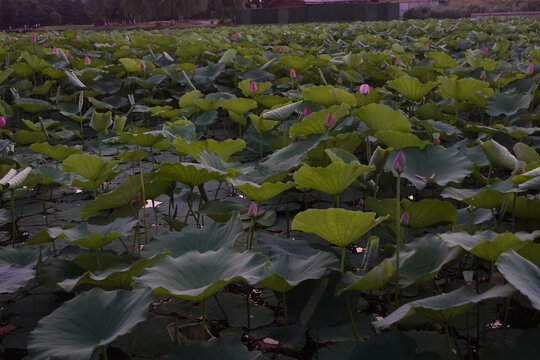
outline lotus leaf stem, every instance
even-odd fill
[[[217,296],[215,293],[214,298],[218,307],[222,313],[225,318],[225,319],[227,322],[228,325],[229,323],[229,321],[228,316],[219,299]]]
[[[206,320],[207,314],[207,310],[206,299],[203,299],[202,303],[203,305],[203,310],[201,326],[201,340],[204,340],[205,338]]]
[[[10,203],[12,222],[12,246],[14,249],[15,245],[16,237],[17,232],[16,223],[17,216],[15,208],[15,192],[13,188],[10,188]]]
[[[102,348],[103,360],[108,360],[107,350],[107,346],[106,345],[102,345],[101,348]]]
[[[399,285],[400,269],[400,251],[402,243],[401,234],[401,229],[400,220],[401,216],[400,199],[400,174],[398,173],[396,184],[396,216],[395,220],[396,242],[396,279],[395,300],[398,308],[401,302],[400,299],[400,289]]]
[[[251,289],[250,287],[250,293],[249,291],[246,297],[247,321],[247,332],[249,333],[251,329],[251,319],[250,302],[249,300]]]
[[[447,342],[449,359],[454,359],[453,355],[453,351],[450,338],[448,324],[445,323],[444,327],[445,329],[445,334]]]
[[[143,169],[142,160],[139,160],[140,177],[141,187],[141,193],[143,208],[143,220],[144,228],[145,240],[145,244],[149,243],[148,242],[148,232],[147,228],[146,209],[146,204],[145,191],[144,180]]]

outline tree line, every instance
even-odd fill
[[[107,22],[131,23],[145,21],[174,20],[196,17],[216,18],[223,19],[232,17],[235,10],[248,6],[252,3],[252,0],[0,0],[0,29],[28,27],[38,24],[42,26],[69,24],[99,24]]]

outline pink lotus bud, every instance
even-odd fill
[[[130,39],[128,35],[126,35],[125,38],[125,40],[129,41]]]
[[[287,97],[291,97],[291,94],[289,90],[287,90],[286,95]]]
[[[291,68],[289,75],[291,78],[296,78],[296,72],[294,68]]]
[[[52,54],[58,55],[57,54],[59,53],[57,48],[55,47],[57,46],[53,46],[52,50]]]
[[[342,76],[338,76],[337,81],[338,84],[342,84],[343,81],[341,77]]]
[[[278,48],[278,52],[282,52],[283,50],[283,49],[282,45],[279,45]]]
[[[485,80],[487,78],[486,73],[485,71],[482,71],[480,75],[480,79],[483,80]]]
[[[68,52],[67,54],[67,58],[70,59],[72,58],[72,56],[71,52]]]
[[[311,110],[307,107],[305,107],[303,112],[305,116],[309,115],[311,114]]]
[[[402,150],[400,150],[397,155],[394,161],[393,166],[395,171],[399,174],[403,173],[405,171],[406,167],[406,159],[404,154]]]
[[[529,54],[528,59],[531,63],[534,59],[535,58],[531,55],[530,56]]]
[[[251,202],[248,212],[248,216],[254,218],[252,217],[256,217],[258,214],[258,208],[256,203],[255,202]]]
[[[171,35],[172,34],[171,31],[168,31],[168,35]]]
[[[368,84],[362,84],[359,89],[359,92],[363,95],[368,95],[370,92],[370,88]]]
[[[79,41],[79,37],[77,36],[75,36],[74,41],[74,42],[78,42]]]
[[[411,60],[416,59],[416,57],[414,53],[410,55],[412,56],[411,57],[410,56]]]
[[[409,215],[407,211],[405,211],[402,215],[400,220],[400,224],[403,225],[408,225],[409,221]]]
[[[112,45],[113,47],[117,46],[117,43],[113,43]]]
[[[532,75],[534,72],[534,63],[530,63],[528,67],[527,66],[526,74]]]
[[[395,65],[398,66],[399,66],[401,62],[400,57],[396,57],[395,61]]]
[[[141,70],[143,71],[147,70],[145,69],[147,68],[145,63],[143,62],[141,62],[140,67]]]
[[[236,41],[238,37],[237,33],[233,33],[232,38],[235,42]]]
[[[504,70],[503,72],[502,70],[499,75],[499,78],[503,78],[505,74]]]
[[[91,59],[87,56],[86,55],[84,61],[85,65],[90,65],[91,63]]]
[[[484,47],[482,51],[482,54],[483,58],[486,58],[488,53],[488,47]]]
[[[297,82],[301,82],[302,78],[302,75],[300,74],[298,74],[296,78]]]
[[[250,90],[251,92],[255,92],[257,91],[257,87],[256,82],[252,80],[250,84]]]
[[[424,51],[429,51],[430,50],[430,46],[429,43],[426,43],[424,46]]]
[[[15,42],[19,40],[19,38],[18,37],[14,37],[13,40]]]
[[[433,145],[439,145],[440,143],[440,139],[438,138],[435,139],[435,137],[432,141]]]
[[[332,127],[335,121],[334,117],[331,111],[325,118],[324,120],[324,124],[326,128],[328,128]]]
[[[32,43],[36,43],[37,39],[37,38],[36,34],[31,34],[31,41]]]
[[[4,127],[6,124],[6,118],[2,116],[0,116],[0,127]]]

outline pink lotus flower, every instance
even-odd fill
[[[429,51],[430,50],[430,46],[429,43],[426,43],[424,46],[424,51]]]
[[[296,78],[296,72],[294,68],[291,68],[289,75],[291,78]]]
[[[532,75],[534,72],[534,63],[530,63],[526,70],[526,74]]]
[[[499,75],[499,78],[503,78],[505,74],[504,70],[503,72],[502,70]]]
[[[6,118],[2,116],[0,116],[0,127],[4,127],[6,124]]]
[[[416,57],[414,53],[413,54],[412,53],[410,57],[412,61],[413,60],[416,58]]]
[[[252,217],[256,217],[258,214],[258,208],[256,203],[255,202],[251,202],[248,212],[248,216],[254,218]]]
[[[79,37],[77,35],[74,39],[74,42],[78,42],[79,41]]]
[[[403,225],[408,225],[409,221],[409,215],[407,211],[405,211],[402,215],[400,220],[400,224]]]
[[[168,35],[171,35],[173,33],[170,31],[168,31]]]
[[[301,82],[302,78],[302,75],[300,74],[298,74],[296,78],[297,82]]]
[[[338,76],[337,81],[338,84],[342,84],[343,81],[341,77],[342,76]]]
[[[398,66],[402,63],[401,62],[400,57],[396,57],[395,61],[395,65]]]
[[[488,47],[484,47],[482,51],[482,54],[483,58],[486,58],[488,54]]]
[[[404,154],[402,150],[400,150],[397,155],[393,163],[394,170],[399,174],[400,174],[404,172],[406,168],[406,159]]]
[[[145,63],[143,62],[141,62],[140,67],[141,70],[143,71],[147,70],[145,69],[147,68]]]
[[[287,90],[286,95],[287,97],[291,97],[291,94],[289,90]]]
[[[59,53],[57,48],[55,47],[57,46],[53,46],[52,50],[52,54],[57,55],[59,54],[57,53]]]
[[[86,55],[84,61],[85,65],[90,65],[91,63],[91,59],[87,56]]]
[[[113,47],[117,46],[117,43],[113,43],[112,45]]]
[[[370,92],[370,88],[368,84],[362,84],[359,89],[359,92],[363,95],[368,95]]]
[[[125,40],[129,41],[130,39],[128,35],[126,35],[125,38]]]
[[[71,52],[68,52],[67,54],[67,58],[70,59],[72,58],[72,56]]]
[[[255,82],[255,81],[252,80],[250,84],[250,91],[252,92],[256,92],[257,90],[257,86]]]
[[[32,43],[36,43],[37,42],[37,38],[36,34],[31,34],[31,41]]]
[[[19,40],[19,38],[18,37],[14,37],[13,40],[15,42]]]
[[[282,52],[283,50],[283,49],[282,45],[279,45],[278,48],[278,52]]]
[[[335,120],[333,115],[331,111],[325,118],[324,120],[324,124],[326,128],[330,128],[334,124]]]
[[[311,110],[307,107],[305,107],[303,111],[304,116],[307,116],[311,114]]]
[[[237,33],[233,33],[232,37],[233,41],[235,41],[239,38],[238,37]]]

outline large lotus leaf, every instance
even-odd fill
[[[525,196],[516,196],[515,209],[513,205],[508,207],[507,211],[516,215],[517,217],[525,219],[536,220],[540,218],[540,199],[535,197],[530,198]]]
[[[246,181],[234,180],[234,179],[230,182],[239,189],[243,193],[247,196],[254,201],[258,202],[262,202],[267,200],[295,186],[295,183],[291,181],[285,183],[281,182],[270,183],[272,182],[265,182],[262,184],[257,184],[252,182]]]
[[[147,270],[136,282],[141,285],[151,287],[155,295],[167,295],[183,299],[195,301],[202,300],[212,295],[233,281],[244,281],[252,285],[260,280],[268,260],[261,254],[248,251],[239,253],[228,246],[217,251],[209,251],[202,253],[195,251],[188,252],[176,258],[168,257],[163,258],[159,263],[152,268]]]
[[[28,98],[21,98],[16,101],[15,106],[20,108],[27,112],[34,113],[40,113],[52,108],[52,104],[46,101],[38,99]]]
[[[193,77],[194,81],[204,83],[210,81],[212,82],[216,80],[226,67],[225,65],[220,63],[216,64],[211,63],[207,66],[196,69],[193,73]],[[201,52],[207,50],[203,43],[203,47]],[[189,45],[192,46],[194,45]],[[178,52],[179,48],[177,51]],[[184,55],[186,54],[181,54]]]
[[[223,358],[221,359],[234,360],[260,360],[267,359],[258,351],[249,351],[240,341],[240,335],[234,338],[230,337],[225,337],[221,334],[225,331],[222,331],[219,338],[208,341],[187,342],[175,348],[176,349],[159,359],[164,360],[176,360],[180,359],[185,360],[213,360]]]
[[[326,274],[329,268],[339,268],[339,261],[334,255],[328,252],[320,252],[315,255],[304,259],[289,256],[285,254],[280,256],[273,260],[271,265],[265,268],[263,278],[258,284],[278,292],[287,292],[300,283],[305,280],[312,279],[320,279]]]
[[[300,101],[280,106],[276,108],[266,112],[262,114],[262,118],[271,120],[280,121],[284,121],[288,119],[291,115],[297,111],[302,110],[301,108],[303,103]]]
[[[123,236],[130,235],[133,228],[138,222],[138,220],[133,218],[118,218],[106,225],[96,225],[85,223],[80,224],[76,227],[64,230],[59,228],[51,228],[47,231],[52,238],[62,238],[89,249],[96,250],[108,244],[114,240]]]
[[[181,182],[192,187],[201,185],[211,180],[225,181],[230,175],[229,173],[200,164],[192,163],[163,163],[161,166],[157,176],[162,178]]]
[[[460,189],[448,187],[441,192],[441,196],[444,198],[450,198],[461,201],[467,204],[478,208],[493,209],[498,209],[511,195],[510,193],[506,193],[496,190],[487,188],[475,189]]]
[[[249,117],[253,125],[257,132],[261,134],[267,132],[271,130],[277,125],[279,124],[279,121],[270,120],[266,120],[259,116],[255,114],[250,114]]]
[[[41,142],[46,141],[47,139],[46,135],[42,132],[37,132],[25,130],[18,130],[10,136],[15,142],[18,145],[24,145]]]
[[[302,72],[308,69],[311,65],[313,60],[313,56],[304,56],[289,55],[281,57],[280,61],[285,67],[288,71],[294,68],[297,72]]]
[[[324,106],[329,107],[333,105],[340,105],[345,103],[351,106],[356,106],[356,97],[352,94],[345,90],[340,88],[337,88],[331,85],[323,85],[319,86],[304,87],[302,88],[303,100],[312,102],[320,104]]]
[[[232,216],[230,220],[226,223],[212,223],[200,228],[189,226],[183,228],[181,232],[172,232],[160,235],[154,236],[150,242],[144,247],[141,253],[142,256],[148,257],[164,250],[168,250],[172,258],[180,256],[190,251],[197,251],[201,253],[209,251],[216,251],[227,246],[233,246],[234,242],[243,231],[241,223],[238,216]]]
[[[438,200],[425,199],[418,202],[414,202],[404,199],[401,202],[403,209],[409,213],[409,219],[408,226],[414,228],[421,228],[430,226],[441,223],[454,223],[457,218],[457,210],[450,202]]]
[[[77,246],[69,246],[61,250],[61,254],[57,258],[58,260],[70,263],[75,265],[86,271],[91,271],[93,272],[102,271],[111,267],[121,264],[129,263],[133,258],[132,254],[127,253],[121,256],[120,256],[115,252],[111,250],[100,250],[96,251],[90,250],[84,250]]]
[[[160,259],[168,254],[168,252],[162,252],[150,258],[139,259],[130,265],[120,265],[108,268],[104,272],[94,273],[88,271],[78,278],[68,279],[56,284],[67,292],[71,292],[77,287],[83,284],[89,284],[102,287],[121,289],[126,288],[132,285],[133,278],[141,275],[145,269],[154,266]]]
[[[106,161],[92,154],[73,154],[63,161],[62,166],[62,170],[73,172],[89,180],[88,182],[77,181],[78,179],[73,180],[74,185],[90,189],[96,188],[104,182],[108,181],[114,178],[117,174],[114,169],[120,161]]]
[[[253,166],[247,164],[243,164],[239,162],[228,162],[223,159],[220,155],[214,152],[201,151],[199,152],[198,161],[201,164],[214,168],[218,170],[225,171],[229,173],[231,177],[239,176],[247,173],[253,169]]]
[[[377,131],[374,135],[378,140],[384,144],[397,150],[404,148],[411,147],[416,147],[421,150],[431,143],[426,140],[422,140],[415,135],[410,133],[406,133],[398,131],[392,130],[380,130],[382,131]]]
[[[267,90],[272,88],[272,83],[270,82],[256,82],[256,87],[258,88],[254,91],[251,91],[251,84],[252,80],[248,79],[246,79],[238,83],[238,88],[241,90],[244,97],[256,96],[261,94]]]
[[[427,181],[437,183],[438,185],[445,186],[451,182],[461,183],[464,179],[472,173],[472,161],[457,150],[453,149],[447,149],[441,146],[428,146],[422,150],[418,148],[414,147],[402,149],[407,163],[405,171],[400,175],[411,182],[417,189],[422,189],[426,186]],[[389,157],[384,168],[388,170],[393,170],[393,162],[398,151],[394,151]]]
[[[540,156],[536,151],[536,150],[524,143],[520,142],[519,142],[514,145],[513,149],[517,159],[524,162],[529,163],[539,160],[540,160]]]
[[[196,100],[200,99],[201,98],[203,94],[198,90],[193,90],[191,91],[186,93],[179,99],[178,103],[180,107],[186,107],[194,105]]]
[[[8,69],[4,71],[0,71],[0,84],[1,84],[8,78],[9,78],[14,71],[12,69]]]
[[[486,231],[478,232],[473,235],[464,232],[448,233],[439,234],[442,240],[452,246],[459,246],[477,256],[491,262],[495,262],[501,254],[511,249],[518,249],[526,243],[513,233],[506,233],[498,234],[488,230]]]
[[[228,110],[240,115],[244,114],[251,110],[256,109],[258,105],[256,101],[250,99],[242,98],[234,98],[230,99],[226,99],[221,103],[221,107],[226,110]]]
[[[296,123],[291,126],[289,130],[289,135],[292,137],[315,134],[321,134],[326,132],[329,130],[325,125],[325,119],[331,112],[336,122],[349,114],[350,106],[345,103],[340,105],[334,105],[327,109],[312,113],[304,118],[300,123]]]
[[[124,58],[120,58],[119,60],[122,64],[127,72],[131,73],[140,72],[142,71],[141,68],[142,61],[138,59]]]
[[[35,270],[27,267],[22,267],[10,265],[5,265],[1,264],[0,267],[0,293],[9,293],[17,291],[19,288],[24,287],[35,277]]]
[[[430,234],[418,239],[411,243],[405,244],[402,249],[402,253],[411,252],[410,256],[408,256],[404,263],[400,264],[400,287],[406,287],[414,284],[432,280],[443,267],[456,259],[462,252],[461,248],[447,245],[436,236]]]
[[[467,286],[462,287],[449,293],[444,294],[418,300],[403,305],[388,316],[387,317],[373,323],[375,326],[380,328],[388,326],[415,313],[421,314],[435,320],[445,323],[449,323],[459,316],[465,313],[478,302],[489,299],[509,296],[515,291],[513,287],[508,285],[504,286],[496,286],[481,294],[475,292]]]
[[[523,294],[527,296],[535,309],[540,310],[540,268],[514,251],[510,249],[510,251],[503,253],[498,259],[496,264],[499,271],[505,276],[506,280],[516,288]]]
[[[395,274],[396,270],[390,261],[385,259],[380,263],[368,272],[362,275],[358,275],[354,273],[350,272],[345,273],[336,287],[336,290],[338,295],[347,290],[358,290],[367,291],[383,289]]]
[[[244,149],[246,145],[245,141],[241,139],[227,139],[221,142],[219,142],[213,139],[209,139],[202,141],[188,142],[182,138],[178,138],[172,143],[178,153],[185,153],[196,159],[197,159],[201,151],[213,152],[219,154],[226,162],[230,157],[231,155]]]
[[[511,154],[509,150],[494,140],[490,140],[483,142],[481,140],[477,140],[480,144],[483,150],[491,165],[498,167],[498,166],[508,168],[506,169],[514,170],[517,163],[517,159]]]
[[[425,55],[427,56],[425,57],[434,59],[433,66],[437,68],[441,68],[443,69],[455,67],[459,66],[459,63],[452,58],[452,56],[451,56],[446,53],[441,51],[436,51],[438,52],[430,52]]]
[[[297,184],[299,189],[306,188],[311,188],[333,195],[341,194],[356,178],[362,174],[375,170],[374,166],[369,166],[356,163],[347,164],[342,162],[335,162],[326,167],[314,167],[304,164],[294,175],[294,179]]]
[[[430,91],[438,84],[431,81],[424,84],[420,82],[417,78],[406,75],[400,77],[397,79],[388,82],[387,85],[401,94],[407,98],[413,101],[417,101],[424,97]]]
[[[509,116],[513,115],[521,109],[525,109],[529,107],[529,105],[533,98],[532,94],[500,94],[492,97],[489,101],[486,106],[486,111],[488,115],[494,116],[498,116],[502,114]]]
[[[37,153],[41,153],[47,155],[57,161],[62,160],[68,157],[73,154],[82,154],[83,151],[75,147],[70,147],[59,144],[53,146],[45,142],[43,143],[35,143],[30,145],[30,150],[31,150]]]
[[[281,105],[285,104],[289,102],[289,98],[277,95],[270,95],[264,94],[266,95],[260,95],[255,97],[254,99],[261,105],[267,108],[272,109],[276,109]],[[278,118],[278,114],[276,114],[276,119],[272,119],[275,120],[279,120]],[[281,115],[279,116],[283,115],[285,114],[279,114]],[[300,105],[302,104],[300,101]]]
[[[373,131],[390,130],[407,133],[411,131],[411,125],[406,115],[399,111],[394,110],[387,105],[379,104],[370,104],[353,111],[354,115],[369,126]]]
[[[0,247],[0,265],[12,265],[20,267],[33,267],[37,263],[38,259],[38,254],[37,250],[33,247],[27,246],[22,247],[13,248],[5,247]]]
[[[465,78],[459,79],[454,76],[450,77],[442,76],[438,78],[439,84],[440,82],[439,89],[440,93],[443,98],[452,98],[458,101],[468,101],[476,95],[478,91],[480,91],[489,87],[489,83],[472,78]]]
[[[113,123],[112,116],[112,112],[108,111],[104,113],[102,113],[95,111],[94,110],[89,126],[97,132],[105,132]]]
[[[41,71],[50,66],[46,61],[39,57],[35,55],[30,54],[26,51],[22,53],[22,56],[27,63],[31,66],[33,70],[37,72]]]
[[[112,209],[123,206],[130,205],[135,198],[140,196],[141,190],[141,180],[140,175],[134,175],[127,178],[124,182],[117,186],[110,192],[98,195],[96,199],[91,203],[85,206],[81,210],[81,218],[84,219],[101,210]]]
[[[89,360],[96,349],[108,345],[121,335],[128,333],[133,330],[136,325],[147,318],[149,305],[152,301],[151,290],[143,289],[131,291],[105,291],[99,288],[94,288],[66,302],[49,315],[41,319],[30,335],[28,342],[28,351],[31,358],[38,360],[47,360],[53,358],[71,360]]]
[[[292,229],[315,234],[329,242],[340,247],[344,247],[355,241],[361,236],[381,222],[387,219],[387,217],[382,217],[376,218],[377,213],[371,212],[354,211],[337,208],[331,208],[329,209],[308,209],[297,214],[294,219],[291,226]]]
[[[148,78],[144,78],[132,76],[128,78],[131,79],[139,86],[149,90],[160,84],[162,82],[167,78],[167,76],[163,74],[157,74]]]
[[[170,146],[170,142],[169,138],[171,134],[167,132],[163,131],[148,131],[150,132],[128,133],[124,133],[120,136],[118,140],[122,143],[128,142],[128,143],[144,147],[153,147],[158,148],[163,150],[168,148]]]

